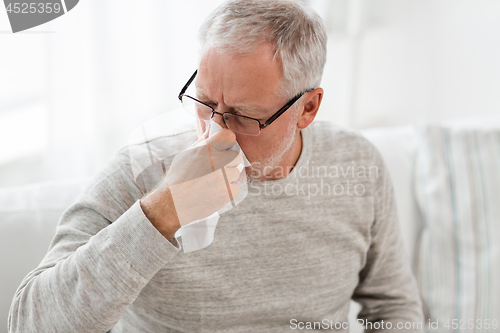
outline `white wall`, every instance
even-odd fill
[[[437,121],[480,115],[500,114],[500,1],[444,0],[361,0],[359,32],[351,33],[344,27],[349,24],[348,4],[354,2],[331,0],[331,9],[338,12],[325,18],[336,19],[339,24],[330,24],[330,39],[328,63],[324,79],[326,111],[324,117],[358,128],[393,125],[403,125],[418,119]],[[349,82],[355,82],[350,90]],[[353,61],[355,69],[349,68]]]

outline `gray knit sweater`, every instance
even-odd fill
[[[222,215],[217,226],[213,243],[205,249],[185,254],[181,251],[182,239],[168,241],[152,226],[141,209],[138,201],[162,179],[162,164],[167,168],[174,154],[190,145],[196,138],[195,130],[164,137],[122,149],[95,178],[75,203],[63,214],[48,252],[39,266],[25,277],[15,295],[9,317],[9,332],[155,332],[288,332],[310,327],[345,330],[349,302],[352,298],[363,306],[359,318],[392,326],[392,333],[399,323],[423,321],[418,291],[404,252],[391,180],[380,154],[372,144],[356,132],[326,122],[313,122],[302,134],[303,148],[296,166],[285,179],[249,182],[246,200]],[[131,170],[139,165],[143,171],[137,179]],[[154,154],[162,163],[150,165]]]

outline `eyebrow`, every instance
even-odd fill
[[[252,107],[240,106],[238,107],[231,107],[233,110],[245,113],[248,113],[254,116],[258,115],[258,113],[260,113],[264,110],[255,108]]]

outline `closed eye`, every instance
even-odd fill
[[[259,120],[261,123],[265,121],[264,119],[258,119],[253,117],[245,112],[241,110],[235,109],[230,110],[232,111],[226,111],[226,113],[230,113],[233,114],[247,117]],[[211,107],[215,110],[217,109],[217,103],[216,103],[212,101],[202,99],[198,99],[198,100],[207,105]]]
[[[234,112],[230,112],[233,114],[243,116],[248,116],[238,111],[232,111]]]

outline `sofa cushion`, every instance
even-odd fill
[[[438,319],[440,330],[447,330],[446,323],[454,329],[452,319],[458,319],[458,328],[464,327],[472,331],[475,327],[479,332],[486,328],[486,319],[492,329],[496,318],[496,331],[499,327],[500,296],[500,242],[500,207],[498,199],[500,195],[500,129],[463,128],[459,126],[447,127],[420,123],[415,126],[418,140],[418,145],[415,168],[415,181],[416,197],[424,219],[424,227],[420,244],[417,276],[428,319],[435,323]]]
[[[57,224],[65,209],[69,207],[83,190],[89,180],[84,179],[54,182],[48,182],[9,188],[0,188],[0,270],[1,274],[0,289],[0,333],[7,332],[7,321],[10,305],[16,290],[25,276],[39,264],[46,253],[51,240],[54,235]]]

